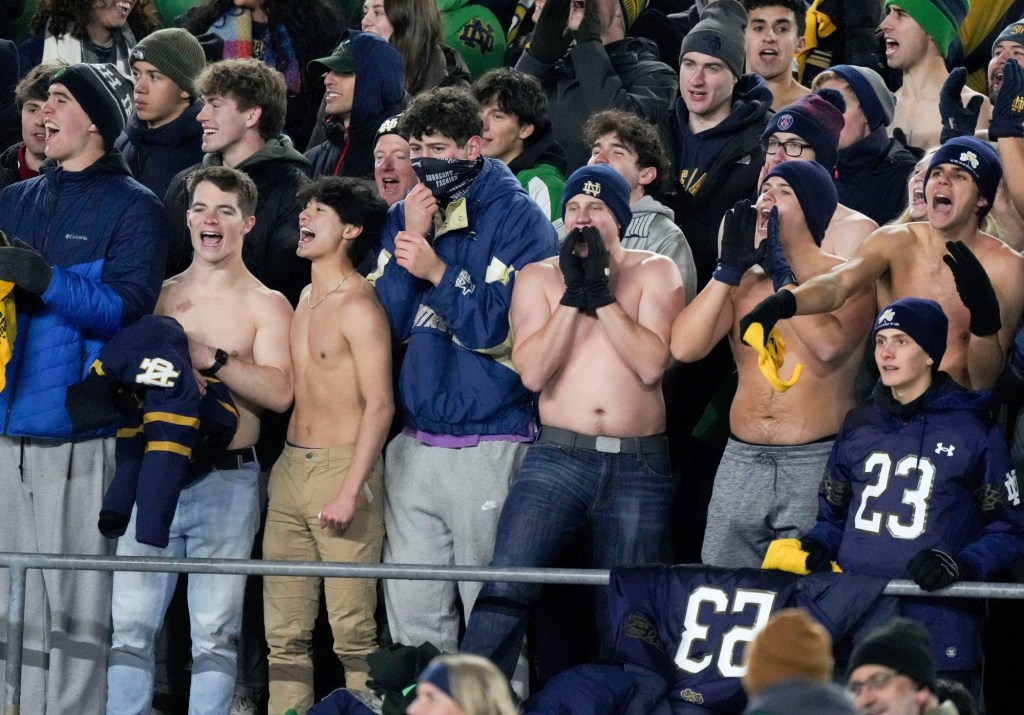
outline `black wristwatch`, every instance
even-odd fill
[[[207,369],[207,372],[212,375],[217,373],[226,363],[229,357],[228,353],[222,349],[217,349],[215,352],[214,361],[213,365]]]

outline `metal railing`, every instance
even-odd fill
[[[29,569],[157,572],[391,579],[410,580],[493,581],[602,586],[609,583],[610,571],[594,569],[532,568],[505,568],[392,564],[366,564],[193,558],[91,556],[51,554],[0,553],[0,568],[8,568],[10,573],[6,665],[4,688],[4,715],[19,715],[20,706],[26,575]],[[883,593],[892,596],[927,596],[944,598],[1024,599],[1024,584],[958,583],[938,593],[927,594],[910,580],[892,580]]]

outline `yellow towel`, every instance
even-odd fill
[[[784,361],[785,353],[785,344],[777,328],[773,327],[766,342],[764,338],[764,328],[762,324],[755,322],[750,325],[742,337],[743,341],[755,349],[758,353],[758,366],[765,378],[774,389],[779,392],[785,392],[797,382],[802,373],[803,365],[798,363],[795,367],[791,376],[788,380],[782,379],[779,373]]]
[[[798,81],[802,82],[808,58],[817,47],[819,38],[827,38],[837,30],[836,26],[828,15],[821,11],[820,7],[825,0],[815,0],[807,11],[805,27],[805,49],[797,55],[798,73]]]
[[[8,281],[0,281],[0,393],[6,386],[6,367],[12,356],[14,343],[16,335],[16,326],[15,309],[13,292],[14,284]]]
[[[806,566],[807,553],[801,549],[799,540],[795,538],[776,539],[770,543],[761,568],[771,570],[780,570],[802,575],[806,575],[810,573]],[[842,573],[841,569],[833,560],[832,565],[832,573]]]

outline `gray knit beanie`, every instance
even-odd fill
[[[747,14],[743,6],[736,0],[719,0],[707,6],[701,14],[699,21],[682,40],[680,52],[680,61],[686,52],[696,52],[715,57],[723,61],[737,79],[743,75],[745,57],[744,40],[744,31],[747,21]]]

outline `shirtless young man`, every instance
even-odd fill
[[[299,217],[298,255],[312,263],[312,283],[303,290],[290,333],[291,356],[296,369],[295,402],[284,449],[271,474],[263,552],[266,559],[374,563],[380,560],[383,537],[383,467],[381,452],[394,410],[391,377],[391,351],[388,321],[372,287],[354,268],[377,239],[385,218],[386,204],[355,179],[326,177],[302,187],[297,197],[305,207]],[[264,580],[264,611],[269,654],[270,713],[282,713],[292,707],[303,713],[313,705],[313,668],[310,644],[319,602],[320,578],[267,576]],[[327,610],[334,638],[334,650],[344,665],[347,688],[365,689],[368,670],[366,655],[376,649],[376,582],[368,579],[334,579],[324,582]]]
[[[925,191],[929,222],[882,227],[873,233],[844,267],[794,288],[771,295],[743,319],[743,325],[759,321],[768,331],[777,320],[835,310],[862,288],[874,284],[877,304],[886,305],[902,297],[929,298],[939,303],[949,320],[948,346],[940,367],[962,385],[976,390],[991,387],[1002,370],[1003,362],[1024,305],[1024,258],[999,240],[978,230],[978,224],[991,207],[1002,172],[998,158],[989,145],[970,137],[958,137],[941,146],[933,156],[927,172]]]
[[[945,57],[969,9],[969,0],[885,0],[886,14],[879,27],[885,43],[885,55],[888,68],[902,70],[902,86],[895,93],[897,99],[894,120],[888,128],[891,136],[898,130],[902,132],[908,145],[924,149],[939,143],[943,123],[940,111],[940,96],[943,85],[949,74],[945,65]],[[964,86],[960,91],[962,106],[969,106],[973,97],[978,115],[976,129],[987,129],[991,116],[991,106],[982,95]]]
[[[769,171],[785,161],[816,161],[828,171],[831,180],[838,158],[838,146],[844,123],[845,99],[834,89],[814,94],[809,94],[782,108],[770,119],[762,137],[762,145],[765,155],[765,163],[761,173],[761,184]],[[878,228],[878,224],[867,216],[844,205],[838,204],[826,230],[821,246],[824,252],[848,259],[870,233]]]
[[[688,363],[704,357],[727,334],[738,369],[738,385],[730,413],[731,436],[716,475],[702,551],[703,563],[726,567],[759,567],[771,540],[803,533],[816,522],[817,489],[833,440],[847,411],[855,406],[854,385],[874,311],[873,295],[866,289],[833,313],[791,323],[779,332],[786,345],[784,369],[788,375],[797,363],[804,365],[803,374],[787,392],[776,392],[759,370],[757,353],[744,345],[738,319],[779,285],[794,278],[801,282],[830,271],[844,261],[820,249],[822,237],[838,198],[827,171],[817,162],[795,161],[780,163],[766,175],[755,210],[742,201],[727,215],[719,267],[705,289],[673,322],[671,349],[674,357]],[[765,243],[765,260],[769,273],[755,264],[755,243]],[[777,212],[778,229],[768,218]]]
[[[797,82],[793,75],[794,56],[804,51],[805,43],[804,37],[806,10],[802,0],[745,0],[744,5],[747,12],[747,22],[744,32],[744,41],[747,72],[757,73],[765,80],[774,98],[771,107],[775,112],[812,91]]]
[[[259,438],[260,413],[265,409],[283,413],[292,402],[292,367],[286,341],[293,311],[284,296],[263,286],[242,262],[243,240],[254,224],[257,189],[248,175],[223,167],[203,167],[188,177],[189,205],[187,223],[192,239],[193,259],[186,271],[165,281],[154,312],[177,319],[187,334],[193,366],[202,391],[208,383],[202,373],[214,374],[231,392],[238,415],[237,429],[225,453],[210,472],[181,490],[167,548],[162,549],[137,542],[133,523],[118,541],[118,556],[176,556],[248,559],[259,523],[258,464],[253,447]],[[148,712],[153,695],[154,647],[178,574],[119,571],[114,574],[113,606],[114,631],[107,673],[108,690],[107,713]],[[228,712],[233,695],[245,576],[193,574],[188,579],[193,661],[190,699],[203,705],[201,712]]]
[[[515,336],[512,358],[525,386],[538,393],[542,429],[514,478],[499,521],[492,566],[546,566],[587,525],[592,529],[594,567],[601,568],[662,560],[673,487],[665,436],[665,407],[659,383],[669,360],[668,343],[671,322],[684,304],[680,273],[670,259],[649,252],[624,249],[619,242],[631,218],[628,183],[609,165],[600,164],[580,168],[569,177],[561,199],[567,235],[560,256],[526,266],[518,277],[510,312]],[[510,678],[520,651],[528,610],[541,588],[535,583],[487,583],[476,600],[461,650],[490,657]],[[598,594],[598,616],[607,619],[607,597]],[[602,634],[602,650],[608,654],[610,644]]]

